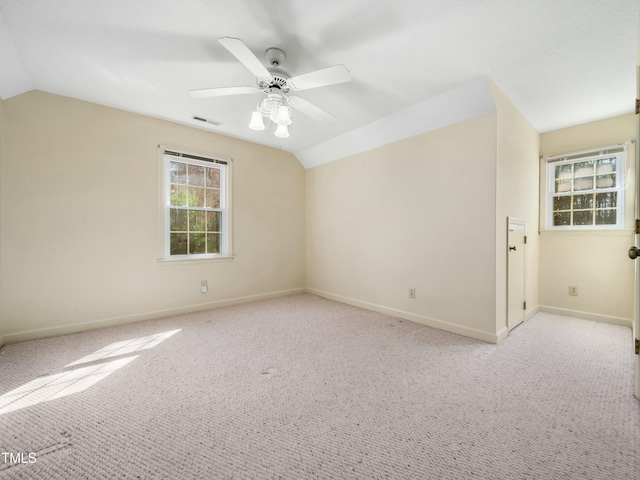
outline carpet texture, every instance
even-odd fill
[[[640,479],[640,404],[632,396],[633,358],[629,328],[540,313],[513,331],[506,340],[496,346],[306,294],[5,346],[0,351],[0,479],[541,479]]]

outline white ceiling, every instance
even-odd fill
[[[339,137],[348,142],[350,133],[388,117],[400,123],[413,117],[397,114],[418,104],[429,107],[429,100],[488,76],[518,107],[538,131],[542,132],[630,112],[634,101],[640,6],[638,0],[347,0],[332,2],[301,0],[0,0],[0,97],[6,99],[34,88],[193,126],[289,151],[302,157]],[[255,77],[216,41],[223,36],[240,38],[262,60],[265,49],[275,46],[287,51],[286,71],[295,75],[343,63],[351,72],[352,82],[299,92],[302,96],[335,115],[339,120],[329,125],[318,124],[295,110],[289,139],[278,139],[268,130],[256,132],[247,128],[251,113],[260,95],[249,95],[196,99],[187,94],[189,89],[255,85]],[[218,126],[203,124],[191,119],[194,114],[222,123]]]

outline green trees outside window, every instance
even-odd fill
[[[168,215],[169,255],[194,255],[221,254],[222,244],[224,207],[221,202],[223,195],[224,183],[222,179],[224,165],[213,164],[210,166],[171,159],[168,165],[169,208]]]

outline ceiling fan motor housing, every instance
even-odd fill
[[[279,68],[269,68],[269,73],[270,72],[272,77],[269,79],[258,79],[258,89],[264,90],[274,88],[280,89],[283,93],[287,93],[291,90],[287,83],[288,78],[291,76],[283,70]]]

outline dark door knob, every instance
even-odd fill
[[[516,246],[510,246],[509,249],[511,251],[516,251]]]
[[[629,249],[628,254],[629,258],[632,259],[636,259],[640,254],[640,249],[634,246],[633,246]]]

